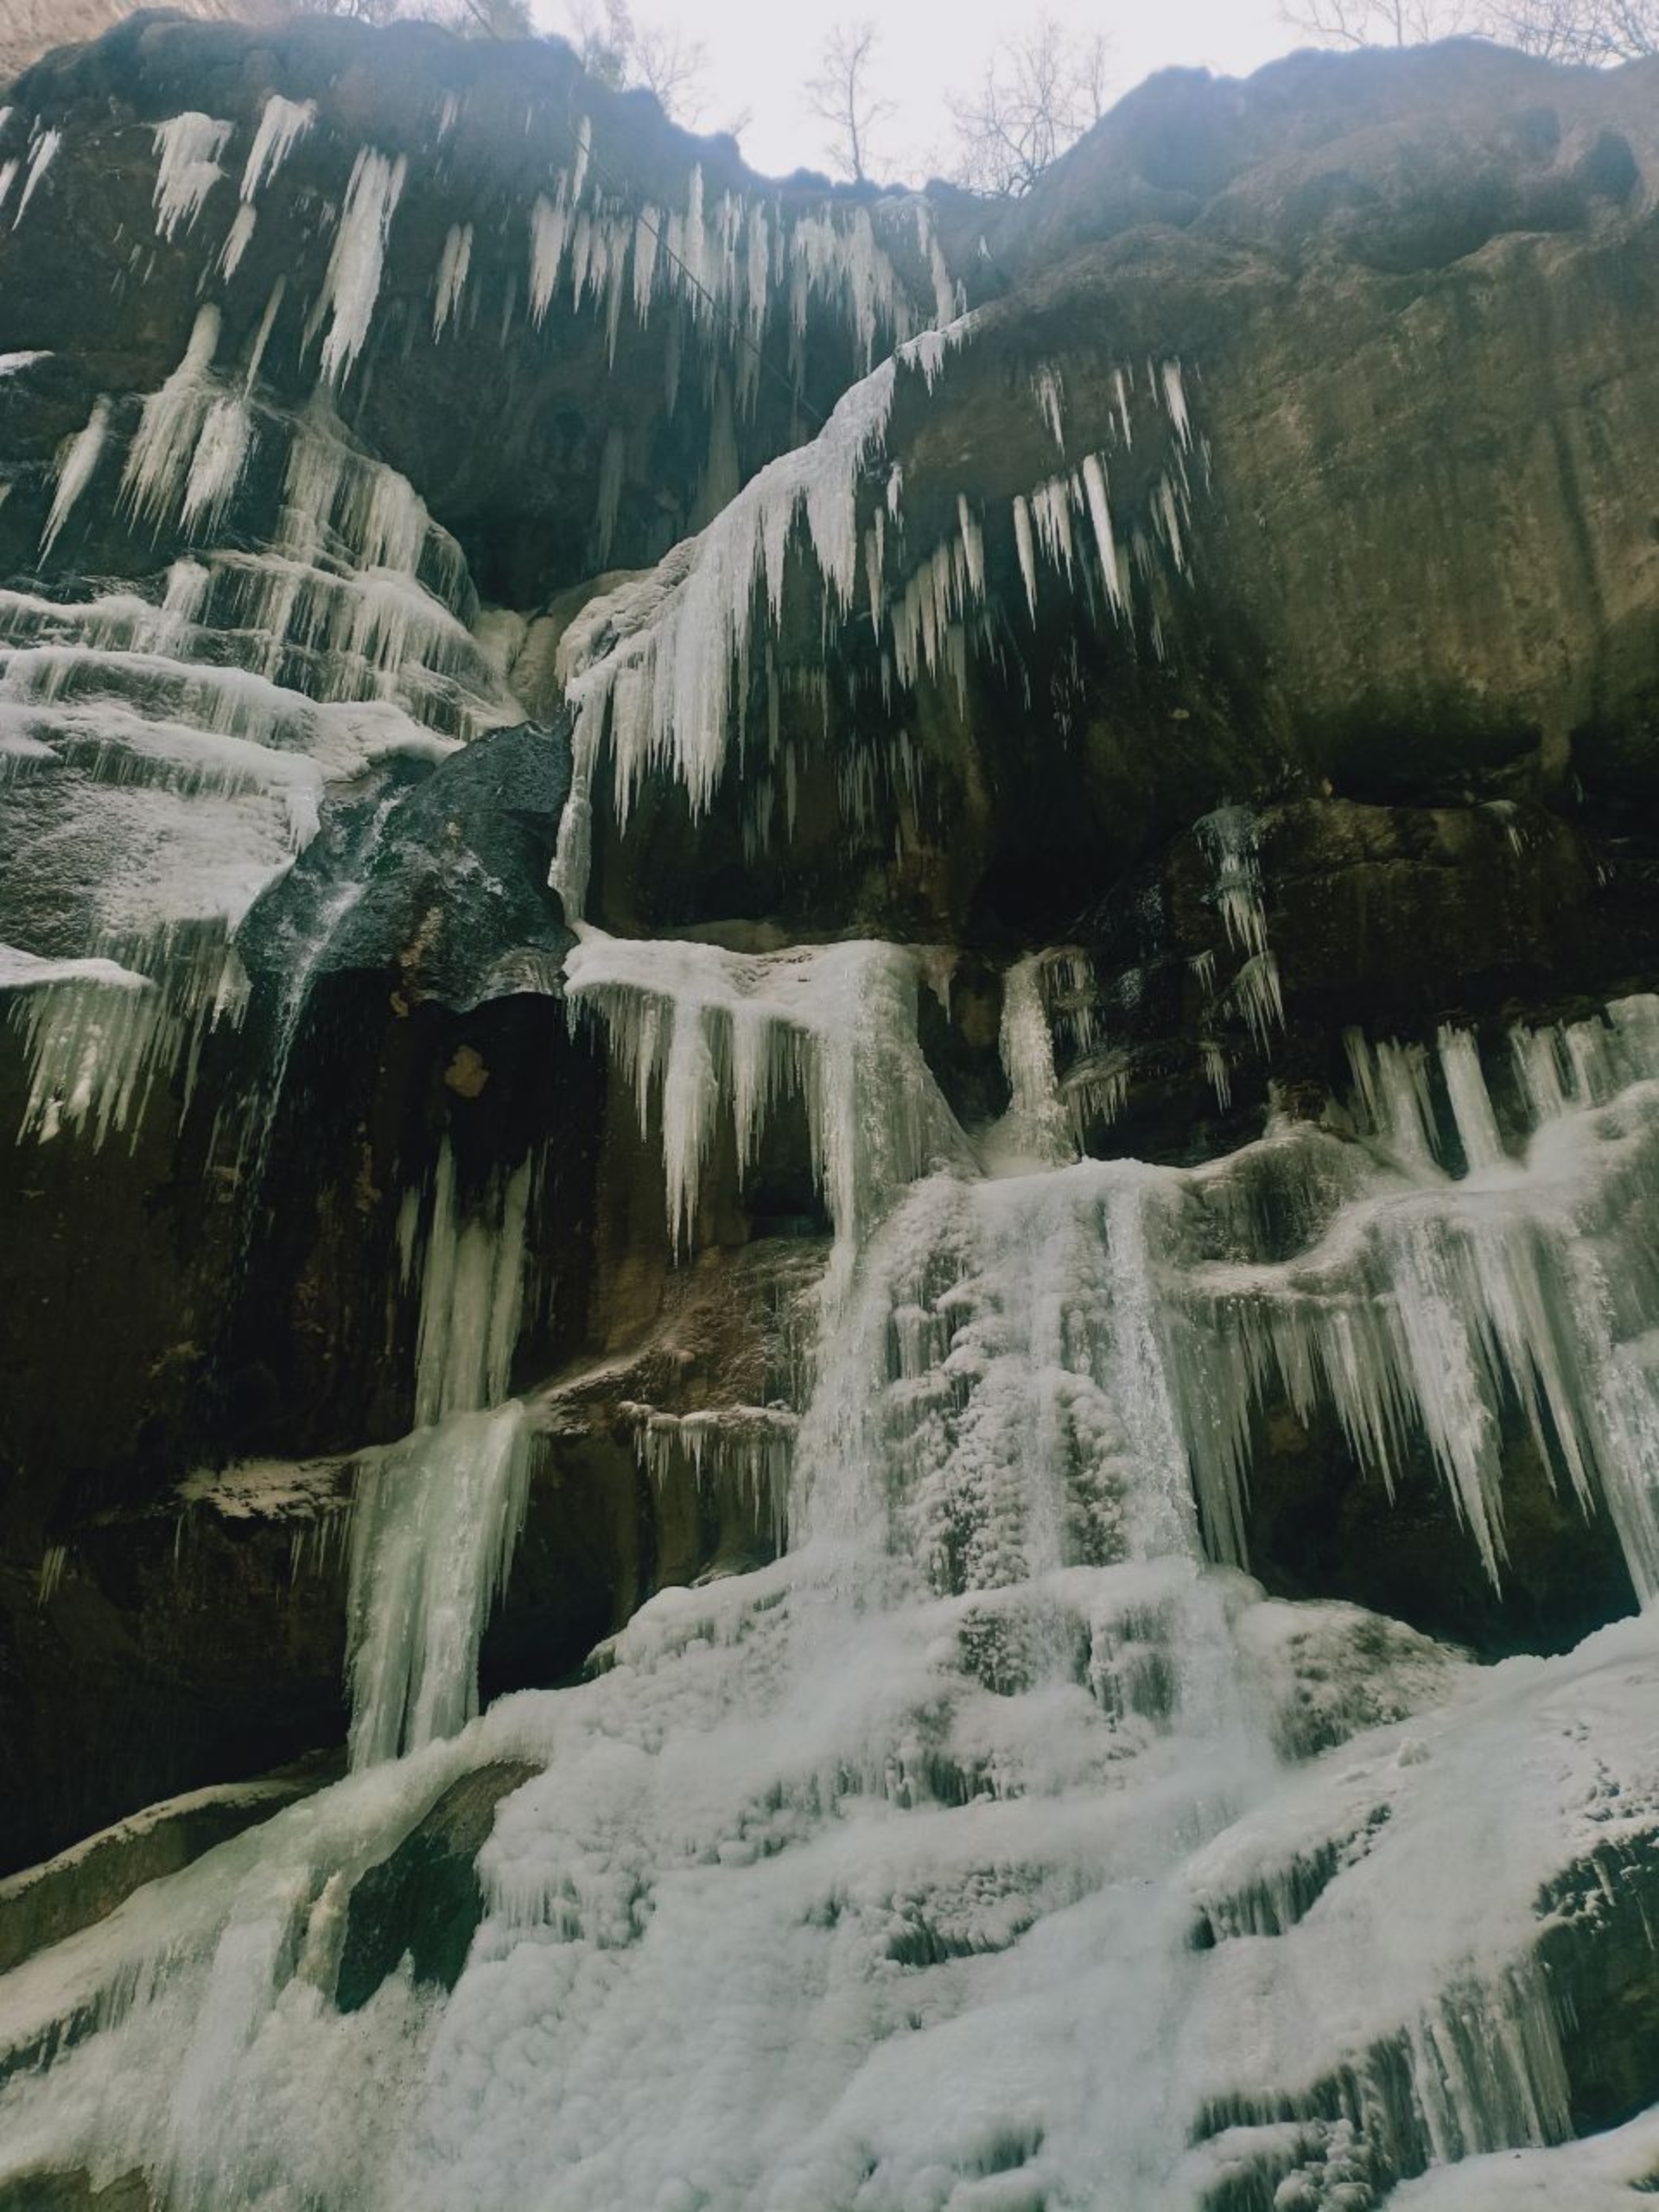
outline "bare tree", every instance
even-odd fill
[[[574,0],[569,10],[573,41],[589,74],[615,89],[640,86],[652,91],[671,119],[691,125],[700,118],[705,101],[708,55],[704,44],[661,26],[637,22],[626,0]]]
[[[1489,35],[1550,60],[1604,67],[1659,53],[1659,0],[1489,0],[1484,12]]]
[[[1604,66],[1659,52],[1659,0],[1285,0],[1281,15],[1293,27],[1328,44],[1356,47],[1414,44],[1456,35],[1483,37],[1551,60]]]
[[[652,91],[667,116],[678,122],[693,125],[702,118],[706,104],[709,58],[705,43],[661,25],[642,25],[636,28],[630,73],[632,80]]]
[[[1108,80],[1108,43],[1102,36],[1083,37],[1070,31],[1054,16],[1045,12],[1026,31],[1001,43],[987,64],[981,83],[970,92],[947,96],[957,143],[952,180],[977,191],[1008,195],[1026,193],[1052,162],[1103,114]]]
[[[405,12],[442,22],[461,35],[503,39],[531,35],[531,27],[527,0],[416,0]]]
[[[1329,44],[1357,48],[1381,45],[1408,46],[1472,30],[1469,10],[1458,8],[1452,0],[1287,0],[1281,11],[1283,19],[1294,29]]]
[[[893,112],[893,103],[876,98],[872,89],[871,76],[879,34],[873,20],[836,22],[823,42],[817,73],[801,87],[807,110],[830,126],[827,150],[834,164],[860,183],[868,179],[872,136],[882,119]]]

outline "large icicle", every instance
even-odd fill
[[[485,1413],[459,1415],[359,1460],[352,1511],[348,1665],[353,1707],[349,1755],[355,1769],[391,1758],[457,1732],[478,1710],[477,1656],[484,1630],[505,1584],[524,1518],[529,1481],[530,1438],[523,1408],[516,1402]]]
[[[324,382],[338,385],[349,374],[369,336],[381,282],[384,257],[392,219],[404,184],[407,165],[404,156],[393,159],[372,148],[363,148],[355,159],[317,310],[333,311],[321,355]]]
[[[224,175],[219,162],[235,126],[198,111],[186,111],[156,126],[153,141],[158,158],[158,172],[153,196],[157,235],[166,242],[193,227],[209,192]]]

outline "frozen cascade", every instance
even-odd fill
[[[518,1333],[524,1293],[526,1223],[535,1177],[531,1161],[490,1187],[480,1209],[468,1210],[460,1189],[454,1155],[446,1141],[440,1154],[430,1195],[416,1190],[407,1194],[399,1225],[400,1254],[406,1287],[420,1265],[421,1284],[416,1357],[416,1423],[421,1427],[500,1402],[506,1395]]]
[[[451,1416],[365,1465],[353,1524],[354,1774],[13,1975],[0,1997],[0,2047],[25,2042],[70,2007],[102,2024],[0,2092],[0,2182],[48,2158],[163,2177],[176,2205],[612,2212],[694,2202],[724,2212],[898,2212],[1025,2202],[1122,2212],[1190,2212],[1248,2151],[1286,2158],[1281,2109],[1306,2107],[1294,2158],[1334,2182],[1364,2158],[1356,2120],[1385,2127],[1404,2170],[1562,2133],[1559,2031],[1531,1961],[1539,1889],[1604,1819],[1606,1757],[1624,1762],[1631,1822],[1652,1802],[1652,1617],[1611,1629],[1567,1658],[1478,1670],[1440,1655],[1429,1706],[1406,1726],[1363,1717],[1390,1665],[1354,1608],[1267,1605],[1243,1577],[1204,1566],[1192,1487],[1212,1517],[1198,1442],[1277,1359],[1309,1388],[1318,1363],[1387,1433],[1454,1339],[1560,1360],[1563,1426],[1659,1292],[1623,1253],[1649,1249],[1659,1104],[1659,1004],[1635,1001],[1559,1055],[1586,1089],[1519,1144],[1513,1173],[1402,1168],[1356,1089],[1360,1142],[1303,1123],[1197,1171],[1094,1161],[988,1179],[922,1147],[888,1161],[884,1206],[862,1210],[789,1459],[791,1551],[771,1568],[653,1599],[607,1648],[608,1669],[577,1689],[514,1697],[467,1728],[480,1633],[522,1510],[526,1418],[518,1408]],[[896,961],[905,988],[823,1096],[863,1090],[836,1147],[864,1142],[913,1021],[914,962],[887,947],[833,946],[747,960],[701,945],[617,944],[588,931],[572,963],[573,994],[603,1018],[625,1065],[688,1123],[677,1153],[693,1164],[708,1112],[748,1130]],[[328,2005],[346,1890],[463,1773],[507,1758],[549,1770],[503,1802],[480,1865],[488,1912],[448,1999],[397,1975],[349,2017]],[[1268,1749],[1279,1655],[1290,1624],[1327,1639],[1362,1733],[1289,1775]],[[1597,1319],[1574,1278],[1554,1306],[1535,1263],[1568,1217],[1620,1294]],[[1325,1837],[1346,1872],[1309,1909],[1287,1857]],[[1290,1200],[1302,1256],[1268,1264],[1244,1257]],[[1044,1088],[1022,1014],[1030,973],[1010,988],[1009,1058]],[[1339,2062],[1357,2085],[1355,2120],[1332,2120],[1319,2086]],[[1459,1237],[1484,1237],[1475,1264],[1436,1268]],[[681,1422],[658,1449],[698,1450]]]
[[[0,781],[14,785],[67,772],[50,842],[54,866],[84,886],[79,942],[53,950],[155,979],[153,990],[111,992],[90,969],[63,970],[11,1004],[29,1062],[23,1130],[45,1141],[66,1131],[99,1146],[122,1134],[136,1143],[145,1112],[168,1091],[183,1112],[207,1038],[244,1017],[248,989],[233,937],[251,907],[315,836],[331,790],[401,754],[436,763],[462,738],[523,716],[466,624],[476,607],[461,555],[403,477],[358,450],[329,409],[316,402],[297,423],[260,407],[245,380],[219,372],[219,310],[200,308],[181,362],[143,404],[124,457],[112,399],[99,397],[84,428],[62,448],[43,552],[118,474],[119,502],[157,528],[175,518],[206,545],[159,575],[81,601],[0,593]],[[280,512],[270,551],[253,555],[213,543],[239,497],[252,452],[269,444],[286,452]],[[279,1067],[250,1071],[246,1104],[265,1102]]]
[[[523,1520],[528,1488],[530,1439],[523,1408],[515,1402],[486,1412],[457,1414],[359,1460],[352,1508],[348,1669],[353,1706],[350,1753],[353,1768],[372,1765],[457,1732],[478,1710],[477,1654],[486,1624],[505,1581]]]
[[[1007,1114],[981,1149],[1007,1172],[1065,1164],[1075,1156],[1071,1124],[1060,1096],[1048,1012],[1042,988],[1043,963],[1040,956],[1029,956],[1009,969],[1004,976],[999,1047],[1011,1095]]]

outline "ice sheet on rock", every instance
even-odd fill
[[[353,1768],[372,1765],[457,1732],[478,1710],[477,1656],[485,1626],[505,1586],[521,1529],[528,1492],[531,1442],[523,1408],[516,1401],[488,1411],[455,1415],[359,1460],[352,1510],[347,1663],[353,1709],[349,1750]]]
[[[238,1025],[246,1005],[246,980],[234,951],[222,937],[207,931],[181,947],[167,935],[114,942],[124,957],[47,963],[48,972],[24,973],[13,1017],[22,1038],[29,1082],[18,1135],[48,1144],[67,1133],[79,1135],[95,1149],[124,1134],[135,1143],[153,1094],[158,1086],[178,1084],[188,1105],[203,1042],[220,1024]]]
[[[710,1492],[720,1507],[752,1516],[767,1529],[776,1550],[783,1550],[786,1541],[790,1472],[798,1416],[784,1406],[721,1406],[676,1415],[645,1405],[625,1405],[620,1409],[635,1422],[635,1446],[644,1471],[660,1491],[681,1467],[689,1467],[698,1491]]]

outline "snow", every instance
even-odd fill
[[[86,982],[102,984],[111,988],[141,991],[151,989],[150,979],[111,962],[97,959],[51,960],[7,944],[0,944],[0,990],[29,990],[54,983]]]

